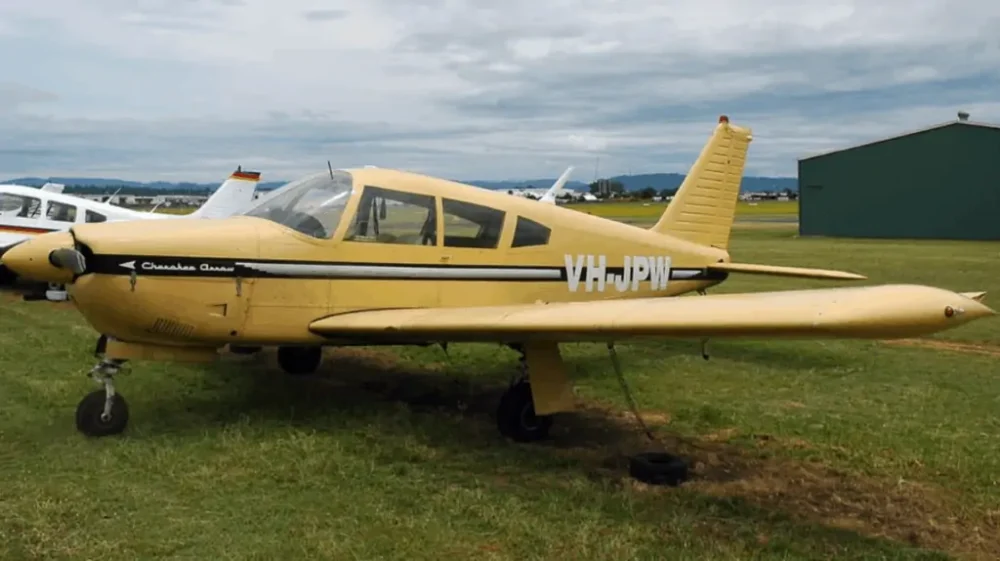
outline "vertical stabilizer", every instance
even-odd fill
[[[556,204],[556,193],[562,190],[567,182],[574,168],[573,166],[569,166],[544,195],[539,201],[552,204]]]
[[[210,196],[202,206],[187,216],[191,218],[223,218],[231,216],[246,210],[252,203],[260,176],[260,172],[250,172],[237,168],[223,184]]]
[[[703,245],[727,250],[731,230],[734,219],[747,154],[752,135],[749,129],[731,125],[727,117],[721,116],[714,132],[661,217],[651,230],[658,233],[670,235]]]

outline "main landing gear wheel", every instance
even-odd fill
[[[262,347],[258,346],[229,345],[229,349],[231,353],[239,355],[251,355],[256,353],[262,350]]]
[[[503,436],[518,442],[532,442],[541,440],[547,437],[553,421],[552,416],[538,416],[535,412],[530,385],[527,381],[520,381],[507,390],[501,398],[496,414],[498,429]]]
[[[322,359],[322,347],[316,346],[298,347],[300,346],[284,346],[278,348],[277,355],[278,365],[287,373],[293,375],[304,375],[314,373],[318,368]]]
[[[96,390],[84,397],[79,404],[76,411],[76,426],[79,431],[87,436],[94,437],[101,437],[123,433],[128,423],[129,413],[127,402],[120,394],[114,394],[109,399],[105,390]]]

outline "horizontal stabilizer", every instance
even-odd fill
[[[864,280],[868,277],[858,274],[833,270],[766,265],[735,263],[718,263],[708,266],[709,270],[723,271],[725,272],[801,278],[817,279],[844,280]]]
[[[326,337],[427,341],[498,342],[552,341],[561,342],[610,341],[640,338],[773,337],[892,339],[930,335],[996,313],[975,300],[948,290],[918,285],[883,285],[876,286],[676,297],[471,307],[375,310],[348,312],[318,319],[309,326],[310,331]]]

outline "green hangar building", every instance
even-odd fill
[[[982,240],[1000,240],[1000,126],[970,121],[968,113],[960,112],[956,120],[908,133],[804,158],[798,161],[799,211],[799,235],[804,236],[871,238]]]

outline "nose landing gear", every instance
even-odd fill
[[[76,427],[83,434],[93,437],[100,437],[123,433],[128,423],[129,415],[128,405],[123,396],[116,392],[113,382],[113,376],[119,373],[125,361],[113,359],[103,359],[91,370],[90,375],[94,380],[103,385],[103,389],[94,391],[83,398],[78,405],[76,412]]]

